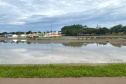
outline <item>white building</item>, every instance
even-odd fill
[[[21,37],[22,38],[26,38],[28,36],[26,34],[22,34]]]
[[[18,38],[18,35],[14,34],[13,36],[12,34],[12,38]]]
[[[52,32],[48,33],[48,36],[61,36],[61,33],[57,32]]]

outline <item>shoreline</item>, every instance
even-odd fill
[[[117,39],[86,39],[88,40],[84,39],[83,40],[81,39],[82,40],[72,39],[68,38],[70,39],[59,39],[61,38],[57,39],[53,39],[52,40],[50,39],[46,39],[36,40],[32,40],[25,38],[26,39],[21,38],[21,39],[16,38],[18,39],[14,38],[0,38],[0,40],[15,40],[22,41],[23,39],[24,42],[37,43],[41,43],[45,44],[46,42],[46,44],[51,43],[66,43],[75,42],[79,42],[92,43],[108,43],[121,44],[126,44],[126,39],[119,38]]]

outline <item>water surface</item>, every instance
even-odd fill
[[[47,64],[72,63],[126,63],[126,46],[121,44],[114,44],[106,43],[108,44],[92,43],[84,43],[80,42],[72,43],[74,42],[68,43],[64,43],[54,44],[56,43],[42,44],[26,42],[11,41],[7,40],[9,41],[1,41],[0,44],[0,64]]]

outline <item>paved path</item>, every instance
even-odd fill
[[[117,78],[112,77],[108,78],[109,77],[86,77],[82,78],[0,78],[0,84],[126,84],[126,77],[115,77]]]

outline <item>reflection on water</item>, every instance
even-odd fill
[[[75,47],[79,47],[86,46],[89,44],[93,44],[94,43],[90,43],[78,42],[71,42],[69,43],[61,43],[65,46]],[[103,45],[107,45],[107,43],[97,43],[97,46],[101,44]]]
[[[71,42],[69,43],[61,43],[65,46],[74,47],[79,47],[86,46],[90,44],[94,44],[94,43],[90,43],[78,42]],[[112,46],[120,48],[124,46],[126,46],[126,44],[123,44],[119,43],[121,44],[117,43],[119,44],[114,43],[110,43]],[[109,43],[96,43],[98,45],[96,46],[101,45],[107,45]]]
[[[94,43],[87,42],[89,43],[81,42],[70,42],[68,43],[62,43],[62,45],[72,47],[78,47],[87,46],[89,44],[96,44]],[[21,41],[15,40],[0,40],[1,44],[2,42],[5,43],[18,43],[16,44],[23,43],[32,44],[32,42],[27,42],[27,40],[19,40]],[[110,43],[112,46],[120,48],[124,46],[126,46],[126,42],[125,44],[117,43],[119,44],[115,43]],[[101,45],[107,45],[109,43],[96,43],[98,45],[96,46]],[[44,44],[42,43],[37,43],[40,44]],[[34,44],[36,44],[35,42]]]
[[[25,40],[20,40],[20,41],[16,39],[12,40],[0,40],[1,44],[2,42],[5,43],[18,43],[16,44],[20,43],[23,43],[27,41]]]
[[[47,44],[33,43],[25,41],[11,40],[3,40],[1,41],[0,42],[0,64],[47,64],[64,63],[126,63],[126,45],[124,44],[119,44],[101,43],[87,43],[79,42],[61,43],[57,44],[53,43]]]

